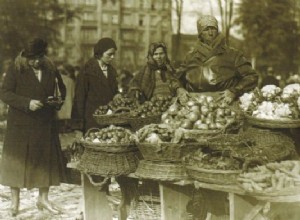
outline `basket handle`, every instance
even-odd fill
[[[86,137],[87,135],[94,131],[97,132],[95,131],[100,131],[100,129],[98,128],[91,128],[89,129],[88,129],[84,136]]]
[[[130,108],[128,107],[120,107],[116,109],[113,111],[113,115],[114,114],[118,113],[122,111],[130,112]]]
[[[108,180],[110,179],[109,177],[105,177],[103,181],[98,183],[93,180],[92,176],[87,173],[84,172],[84,173],[87,177],[92,185],[96,187],[100,187],[99,188],[100,191],[104,185],[107,184]]]

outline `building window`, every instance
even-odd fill
[[[95,28],[82,28],[81,31],[81,40],[90,42],[91,41],[95,41],[95,40],[97,37],[97,29]]]
[[[102,15],[102,23],[104,24],[108,24],[109,22],[109,18],[108,14],[104,13]]]
[[[134,8],[135,6],[134,2],[136,1],[134,0],[126,0],[124,1],[123,2],[123,7],[126,8]]]
[[[118,15],[112,15],[112,24],[118,24]]]
[[[143,17],[140,17],[139,20],[139,26],[143,26],[144,25],[144,21]]]
[[[94,12],[84,12],[83,15],[83,20],[88,21],[92,21],[96,20],[95,17],[95,16]]]

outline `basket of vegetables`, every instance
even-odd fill
[[[136,100],[123,94],[118,94],[114,96],[113,100],[108,103],[107,105],[102,105],[98,107],[93,115],[93,117],[98,124],[101,125],[121,125],[128,124],[129,113],[131,109],[135,109],[138,105]]]
[[[240,174],[237,179],[240,187],[252,196],[262,197],[260,198],[268,199],[268,201],[280,202],[281,199],[288,203],[289,195],[294,202],[295,197],[299,197],[300,191],[300,165],[299,161],[291,160],[285,161],[268,163],[264,165],[258,166],[245,172]]]
[[[142,154],[144,159],[154,161],[179,162],[180,162],[183,157],[189,154],[194,152],[195,150],[199,149],[200,145],[195,142],[184,142],[182,138],[183,134],[182,131],[174,129],[170,126],[165,124],[150,124],[137,131],[137,145],[139,149]]]
[[[162,113],[166,111],[170,105],[172,100],[172,96],[169,96],[155,95],[148,101],[146,101],[135,109],[134,109],[130,112],[129,123],[134,130],[137,130],[148,124],[159,123],[161,122],[161,117]]]
[[[185,159],[185,165],[187,174],[192,178],[199,181],[204,182],[216,184],[235,184],[238,176],[242,171],[242,166],[241,162],[233,158],[220,156],[216,156],[209,154],[204,153],[198,149],[194,154],[190,156]]]
[[[80,159],[79,166],[81,171],[88,174],[95,174],[105,176],[110,176],[123,175],[131,173],[135,171],[137,167],[140,158],[140,154],[137,147],[135,146],[134,141],[135,139],[133,134],[128,130],[124,128],[118,127],[112,125],[106,128],[100,129],[90,129],[85,136],[81,141],[84,148],[84,151]]]
[[[251,124],[257,126],[265,128],[296,128],[300,127],[300,84],[290,84],[282,89],[274,85],[270,85],[264,86],[261,90],[257,88],[251,92],[247,93],[240,97],[240,105],[244,112],[246,120]]]
[[[201,93],[197,96],[193,95],[193,96],[188,97],[188,102],[182,103],[178,100],[171,105],[166,112],[162,114],[162,123],[168,124],[175,128],[180,128],[185,129],[184,138],[189,140],[194,141],[205,144],[208,138],[212,137],[219,134],[229,131],[229,127],[238,121],[236,112],[227,105],[221,102],[218,102],[216,98],[212,96],[202,95]]]

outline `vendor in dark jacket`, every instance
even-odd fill
[[[253,89],[257,86],[258,80],[258,76],[251,66],[250,62],[243,56],[242,52],[239,51],[226,45],[225,38],[218,30],[218,23],[215,17],[208,15],[203,15],[197,20],[198,40],[193,51],[188,54],[184,63],[177,72],[179,78],[187,90],[191,92],[220,92],[219,100],[225,102],[226,104],[230,104],[237,100],[240,95]],[[194,217],[205,218],[208,210],[213,215],[220,216],[226,214],[225,204],[227,204],[226,195],[221,193],[217,194],[209,191],[199,190],[194,193],[192,201],[190,201],[188,206]]]
[[[233,101],[239,96],[257,86],[258,76],[251,66],[250,62],[245,58],[241,52],[233,48],[229,47],[225,44],[225,38],[218,30],[218,23],[214,16],[204,15],[197,20],[198,37],[198,41],[193,51],[187,55],[185,62],[179,70],[178,72],[178,76],[188,91],[195,92],[212,92],[219,91],[223,93],[221,97],[226,103],[230,103]]]
[[[94,47],[94,57],[88,60],[80,74],[78,75],[76,88],[75,93],[75,107],[80,119],[83,119],[83,131],[84,133],[90,128],[99,126],[94,119],[93,115],[96,109],[101,105],[107,105],[111,101],[118,91],[117,74],[115,69],[112,65],[115,55],[117,48],[115,42],[110,38],[103,38],[98,41]]]
[[[43,39],[36,38],[29,42],[23,51],[16,58],[14,63],[8,70],[1,88],[0,95],[1,100],[9,105],[9,109],[7,119],[7,129],[5,135],[2,158],[0,166],[0,184],[11,187],[11,196],[12,202],[10,210],[13,216],[17,215],[19,207],[20,188],[39,188],[39,196],[36,204],[39,209],[46,209],[52,213],[58,214],[61,210],[48,200],[49,186],[58,185],[65,180],[64,172],[63,159],[58,136],[58,132],[55,125],[55,110],[61,106],[61,102],[56,105],[55,103],[50,104],[46,101],[48,97],[53,97],[57,87],[63,100],[66,94],[66,90],[59,73],[57,69],[51,61],[45,56],[46,52],[47,44]]]

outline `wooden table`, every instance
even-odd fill
[[[186,206],[192,195],[195,189],[202,190],[209,192],[211,196],[217,198],[221,194],[225,194],[229,201],[229,216],[230,220],[270,220],[276,217],[280,220],[296,220],[300,219],[300,195],[296,195],[276,197],[252,196],[247,195],[247,193],[237,186],[231,185],[221,185],[199,182],[191,180],[183,180],[185,181],[171,182],[159,182],[160,197],[161,203],[161,220],[182,220],[186,218]],[[82,174],[82,179],[84,206],[84,220],[91,220],[99,219],[104,220],[112,220],[112,211],[108,203],[106,195],[106,191],[99,191],[99,189],[92,184],[86,176]],[[119,209],[119,220],[126,220],[128,211],[130,206],[130,202],[134,195],[132,193],[134,186],[137,182],[137,178],[134,174],[130,174],[119,181],[122,195],[122,200]],[[68,167],[76,169],[76,165],[72,164],[68,164]],[[212,215],[210,219],[212,220],[219,219],[217,216]]]

